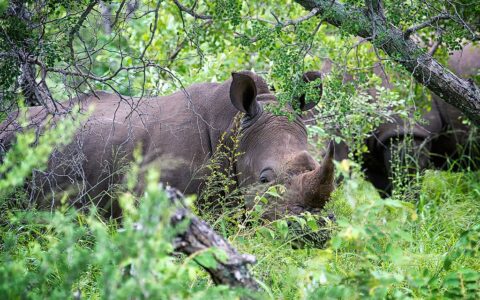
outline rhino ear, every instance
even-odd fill
[[[306,96],[302,95],[299,100],[299,106],[302,111],[306,111],[311,109],[317,105],[322,96],[323,88],[322,83],[321,83],[317,85],[313,88],[316,88],[318,92],[318,97],[315,99],[318,101],[312,101],[306,102]],[[309,71],[303,74],[303,81],[306,83],[312,82],[318,79],[322,79],[322,74],[320,72],[316,71]]]
[[[257,90],[255,82],[251,74],[240,73],[232,72],[232,82],[230,88],[230,96],[231,102],[238,110],[247,114],[251,116],[255,115],[258,111],[258,104],[256,100]]]

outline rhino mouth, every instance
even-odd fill
[[[333,226],[336,222],[335,214],[331,213],[325,216],[322,208],[308,206],[296,203],[292,205],[290,195],[288,191],[279,197],[268,194],[268,189],[275,185],[269,184],[257,184],[248,188],[248,193],[245,194],[246,208],[251,211],[257,210],[260,205],[262,211],[262,219],[273,221],[286,220],[288,227],[288,235],[286,238],[293,249],[316,248],[324,248],[331,236],[333,231]],[[309,226],[305,225],[307,216],[316,220],[316,229],[314,230]],[[300,223],[298,218],[303,218],[305,222]],[[256,223],[251,223],[254,227]]]
[[[333,233],[333,228],[332,224],[336,224],[336,219],[335,214],[331,213],[324,217],[317,217],[317,223],[318,229],[313,231],[310,227],[301,225],[297,222],[289,220],[287,223],[289,230],[289,238],[291,241],[291,247],[294,249],[317,248],[320,249],[325,248]]]

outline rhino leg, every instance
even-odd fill
[[[384,196],[391,195],[393,187],[393,178],[398,171],[413,175],[429,167],[430,163],[431,140],[418,137],[407,138],[409,137],[401,136],[389,140],[373,149],[364,156],[364,166],[367,179],[371,181],[376,188],[382,191]],[[406,177],[411,178],[411,176]]]

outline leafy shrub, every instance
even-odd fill
[[[124,209],[121,227],[105,223],[92,212],[87,216],[71,210],[65,211],[57,211],[52,214],[43,212],[10,212],[6,225],[2,226],[1,241],[0,294],[5,295],[9,298],[69,298],[98,297],[104,299],[126,299],[153,298],[157,299],[186,298],[232,297],[239,292],[220,286],[211,286],[207,279],[192,286],[193,278],[205,277],[192,258],[180,259],[172,255],[173,247],[171,242],[178,229],[172,228],[169,223],[172,207],[165,193],[157,186],[158,174],[150,172],[146,192],[137,206],[132,203],[137,200],[130,194],[123,194],[120,200]],[[208,261],[208,253],[201,253],[196,259]]]
[[[196,209],[199,214],[215,226],[218,224],[224,226],[221,222],[232,223],[236,223],[242,216],[243,209],[238,213],[237,208],[242,206],[243,202],[242,190],[237,187],[236,178],[238,175],[235,170],[235,165],[238,159],[241,154],[238,149],[241,136],[240,129],[240,124],[243,114],[239,112],[234,119],[232,129],[230,133],[223,133],[219,140],[213,156],[203,168],[206,174],[204,178],[205,184],[199,197],[196,201]]]
[[[37,142],[37,135],[33,129],[27,129],[21,134],[17,134],[15,143],[0,161],[0,197],[5,196],[14,188],[22,185],[31,173],[33,169],[38,169],[45,168],[50,154],[56,146],[61,147],[67,145],[71,140],[76,129],[84,118],[77,114],[73,114],[69,117],[63,118],[60,121],[56,122],[56,126],[40,135]],[[45,120],[47,129],[50,126],[52,119]],[[19,120],[25,124],[21,126],[27,128],[26,121]],[[26,114],[25,109],[20,114],[21,116]],[[75,107],[72,111],[76,111]]]
[[[9,299],[47,298],[52,299],[79,298],[126,299],[149,298],[161,299],[178,298],[230,298],[243,293],[223,286],[212,286],[206,275],[196,264],[195,260],[211,264],[211,252],[200,253],[194,257],[181,258],[172,255],[172,241],[179,228],[172,228],[169,221],[173,208],[164,191],[158,185],[159,173],[149,171],[145,193],[138,200],[129,189],[118,197],[124,213],[121,222],[106,222],[98,217],[93,206],[87,215],[63,206],[52,213],[33,210],[25,211],[10,207],[2,211],[0,226],[0,295]],[[55,147],[66,143],[74,131],[76,122],[67,119],[58,126],[46,131],[35,147],[30,146],[34,135],[31,130],[17,135],[17,143],[7,155],[1,169],[8,172],[1,181],[3,187],[13,188],[22,184],[33,167],[44,167],[49,154]],[[40,153],[45,159],[38,160]]]
[[[340,206],[342,202],[351,207],[350,213],[338,216],[338,232],[331,240],[329,247],[310,260],[309,267],[304,270],[302,284],[304,297],[312,299],[337,298],[348,299],[372,298],[376,299],[393,298],[459,298],[478,298],[480,267],[478,262],[479,254],[479,228],[477,224],[480,214],[480,207],[477,203],[469,202],[471,215],[465,215],[469,220],[465,227],[455,225],[456,220],[444,221],[445,215],[439,214],[437,205],[443,205],[449,209],[459,204],[449,199],[442,203],[435,203],[435,198],[430,198],[431,203],[421,209],[409,202],[391,199],[381,199],[371,185],[354,176],[346,176],[352,172],[345,168],[343,174],[346,180],[333,205]],[[434,244],[436,239],[435,230],[442,230],[441,234],[446,234],[445,228],[438,228],[446,223],[453,234],[447,235],[442,246]],[[464,184],[478,189],[477,175],[472,175]],[[454,190],[456,185],[449,185],[450,193],[459,192]],[[455,217],[461,219],[463,214],[459,213]],[[434,178],[427,176],[426,182]],[[435,228],[424,228],[426,224]]]

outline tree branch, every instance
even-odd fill
[[[282,22],[277,19],[279,18],[276,18],[280,26],[285,27],[294,25],[294,26],[310,19],[318,14],[320,10],[317,8],[313,8],[309,13],[296,19],[284,21]]]
[[[376,15],[376,17],[378,17],[384,22],[386,21],[382,0],[366,0],[365,2],[365,6],[371,11],[371,15]]]
[[[295,26],[314,17],[318,15],[320,11],[318,8],[313,8],[309,13],[296,19],[289,19],[291,20],[281,21],[272,11],[271,13],[272,15],[275,19],[277,23],[263,19],[255,18],[249,19],[252,20],[259,21],[270,24],[277,27],[284,28],[290,26]],[[251,43],[257,42],[261,38],[255,37],[249,39]],[[236,34],[237,37],[243,37],[246,36],[238,33],[237,33]]]
[[[442,31],[441,29],[438,29],[436,32],[437,39],[436,40],[431,47],[428,52],[429,55],[432,56],[434,55],[438,48],[441,44],[443,40]]]
[[[86,19],[87,17],[93,9],[98,2],[100,0],[90,0],[90,2],[86,8],[81,14],[79,19],[69,33],[69,38],[67,44],[70,50],[71,59],[74,60],[73,40],[75,35],[80,29],[83,23]]]
[[[366,38],[372,38],[372,43],[382,50],[412,74],[414,78],[448,103],[459,109],[478,126],[480,126],[480,88],[473,81],[461,79],[439,63],[421,48],[410,38],[406,38],[402,31],[387,22],[382,22],[377,19],[373,20],[366,14],[364,10],[348,6],[333,0],[295,0],[307,10],[318,8],[325,21],[337,27],[341,27],[348,30],[351,34]]]
[[[450,15],[449,15],[445,13],[442,13],[424,22],[411,27],[406,30],[405,29],[404,37],[407,38],[413,33],[418,31],[424,28],[429,26],[433,23],[440,21],[438,20],[443,20],[450,19]]]
[[[182,4],[177,0],[173,0],[173,1],[180,10],[198,19],[209,20],[214,18],[211,16],[199,14],[194,11],[194,9],[190,9],[188,8]]]
[[[248,269],[248,264],[254,264],[256,261],[254,256],[245,254],[240,254],[222,237],[213,230],[208,224],[191,214],[186,208],[182,207],[183,200],[183,195],[177,190],[167,186],[166,191],[170,200],[176,205],[181,207],[175,212],[171,218],[171,224],[175,226],[188,219],[190,223],[185,231],[177,235],[173,243],[176,250],[190,256],[204,251],[210,248],[214,248],[223,250],[227,256],[227,261],[222,261],[216,258],[217,263],[215,267],[204,267],[211,276],[213,281],[217,284],[223,284],[235,287],[247,288],[253,290],[259,290],[259,285],[251,276]]]

